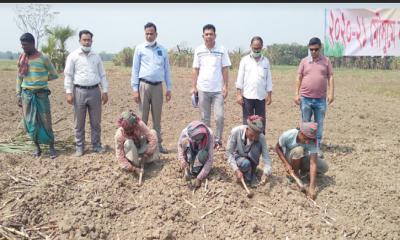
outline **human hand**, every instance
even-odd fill
[[[225,85],[223,88],[223,96],[225,100],[228,95],[228,91]]]
[[[269,94],[266,99],[266,103],[265,101],[266,105],[270,105],[272,102],[272,96]]]
[[[169,100],[170,102],[171,96],[171,91],[166,91],[166,95],[165,95],[167,103]]]
[[[135,103],[139,103],[140,101],[140,95],[138,91],[133,91],[133,98]]]
[[[74,97],[73,97],[72,93],[67,93],[66,100],[67,98],[67,103],[71,105],[72,105],[74,101]]]
[[[242,95],[237,95],[236,97],[236,101],[239,105],[243,105],[244,103]]]
[[[194,187],[196,188],[196,189],[201,187],[201,180],[196,178],[195,181]]]
[[[236,178],[239,180],[242,178],[243,178],[243,174],[239,169],[235,171]]]
[[[334,96],[333,95],[329,95],[327,98],[327,101],[329,105],[334,101]]]
[[[22,107],[22,99],[21,95],[17,95],[17,105],[18,107]]]
[[[261,180],[260,184],[263,185],[265,185],[269,180],[269,175],[265,174],[263,174]]]
[[[308,196],[313,200],[317,199],[316,198],[316,191],[315,187],[309,186],[309,188],[307,192],[307,196]]]
[[[103,104],[103,105],[107,103],[108,101],[108,94],[106,93],[102,93],[101,99]]]
[[[197,88],[195,87],[192,88],[190,93],[193,94],[197,94],[198,92]]]
[[[300,105],[300,97],[301,96],[297,95],[294,97],[294,101],[296,105]]]

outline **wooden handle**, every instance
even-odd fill
[[[289,173],[295,180],[297,184],[301,189],[301,190],[305,190],[305,187],[303,183],[293,172],[294,171],[289,171]]]
[[[241,182],[245,189],[248,194],[250,194],[250,192],[246,185],[243,176],[241,179]]]
[[[140,170],[139,179],[139,185],[141,186],[142,185],[142,181],[144,170],[143,166]]]

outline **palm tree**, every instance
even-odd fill
[[[59,26],[55,26],[55,27],[48,29],[46,29],[46,32],[50,35],[48,44],[49,43],[47,47],[50,46],[50,41],[54,41],[55,39],[56,45],[54,51],[56,52],[57,58],[56,63],[57,61],[58,68],[59,70],[63,70],[65,66],[65,61],[68,54],[67,50],[66,49],[66,42],[68,39],[76,34],[76,31],[72,29],[68,26],[67,27]]]

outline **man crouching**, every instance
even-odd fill
[[[178,158],[180,162],[181,168],[184,172],[184,176],[187,181],[189,181],[193,178],[196,178],[194,187],[198,189],[201,185],[202,180],[206,178],[210,171],[212,167],[213,161],[213,154],[214,138],[211,129],[206,126],[203,122],[199,121],[193,121],[186,127],[182,131],[179,138],[177,146],[178,154]]]
[[[241,125],[233,128],[229,137],[227,145],[226,157],[230,165],[235,172],[236,177],[239,183],[242,178],[253,186],[257,184],[258,180],[256,176],[256,171],[259,161],[260,155],[263,158],[264,164],[263,176],[261,182],[263,184],[267,182],[268,178],[272,174],[271,162],[268,151],[265,136],[263,133],[263,118],[257,115],[248,116],[247,125]]]
[[[318,126],[318,124],[314,122],[302,122],[299,129],[297,128],[288,130],[281,134],[275,148],[276,152],[283,163],[288,173],[293,177],[294,177],[299,187],[305,189],[300,179],[300,175],[306,176],[309,171],[310,183],[307,194],[313,201],[316,197],[316,193],[315,189],[316,185],[316,174],[322,174],[328,171],[328,165],[325,160],[317,156],[318,151],[316,143],[316,137]]]
[[[139,176],[139,185],[142,185],[142,178],[144,171],[144,164],[159,159],[159,153],[157,135],[155,130],[150,130],[132,110],[123,112],[117,122],[118,128],[115,135],[115,142],[116,156],[122,169],[129,172],[136,172]]]

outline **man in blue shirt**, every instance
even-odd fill
[[[304,174],[309,171],[310,179],[310,184],[307,193],[314,200],[316,196],[315,188],[316,182],[316,174],[322,174],[328,171],[328,165],[324,159],[317,157],[317,150],[316,139],[318,124],[314,122],[302,122],[299,129],[290,129],[281,134],[275,148],[276,152],[283,163],[287,172],[290,172],[299,177],[299,169],[303,175]]]
[[[149,22],[144,27],[146,42],[143,43],[135,47],[133,58],[133,62],[131,80],[131,84],[133,91],[133,97],[135,102],[139,104],[139,113],[143,122],[147,125],[150,108],[152,116],[153,127],[156,131],[159,145],[159,149],[161,153],[167,153],[167,150],[162,146],[161,127],[161,116],[163,101],[163,91],[162,82],[165,81],[166,89],[165,97],[167,102],[171,99],[171,89],[172,87],[170,73],[170,68],[168,54],[167,50],[162,46],[156,42],[157,34],[157,29],[154,23]]]

